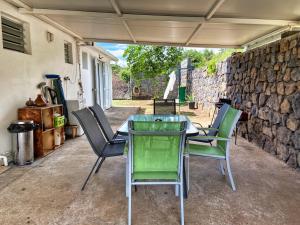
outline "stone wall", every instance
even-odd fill
[[[200,103],[203,107],[208,108],[214,107],[214,103],[218,101],[218,99],[222,97],[226,97],[226,76],[227,62],[222,62],[218,64],[218,72],[214,75],[208,75],[206,69],[197,69],[193,70],[187,82],[187,94],[193,94],[196,102]]]
[[[242,53],[236,53],[224,62],[218,65],[218,73],[214,76],[208,76],[205,70],[194,70],[191,77],[187,81],[187,90],[193,93],[197,101],[202,104],[207,108],[220,97],[226,96],[233,101],[241,104],[241,109],[249,113],[250,119],[248,122],[249,140],[268,152],[274,155],[285,162],[292,167],[299,167],[300,163],[300,55],[300,33],[294,35],[255,49]],[[241,124],[239,130],[240,135],[246,137],[246,124]]]
[[[132,98],[130,96],[129,84],[128,84],[119,77],[118,75],[114,74],[112,76],[112,83],[113,99],[128,99]]]
[[[252,115],[248,124],[250,140],[258,145],[266,151],[275,155],[292,167],[299,167],[300,163],[300,130],[299,126],[300,122],[300,35],[298,34],[247,52],[233,56],[227,60],[228,65],[226,73],[227,89],[227,96],[231,99],[241,103],[243,109]],[[245,125],[240,130],[240,134],[244,136],[246,133]]]
[[[147,99],[158,98],[162,98],[168,83],[168,77],[166,76],[157,76],[157,77],[149,79],[143,79],[139,81],[139,84],[136,84],[133,80],[131,89],[132,93],[132,99]]]

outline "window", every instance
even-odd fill
[[[25,41],[24,28],[22,23],[21,22],[17,22],[13,20],[6,18],[2,16],[1,19],[2,32],[3,42],[3,48],[25,53]]]
[[[88,69],[88,54],[86,52],[82,52],[82,68],[84,69]]]
[[[65,42],[64,45],[65,63],[73,64],[73,59],[72,48],[72,44],[68,42]]]

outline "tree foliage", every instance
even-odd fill
[[[217,71],[217,64],[220,62],[225,60],[232,55],[233,52],[238,51],[234,49],[220,49],[219,53],[214,54],[211,59],[207,62],[207,71],[209,75],[212,75],[216,73]]]
[[[138,80],[148,78],[153,78],[160,75],[167,75],[171,68],[175,68],[179,64],[182,59],[182,52],[183,52],[182,48],[161,46],[137,45],[128,46],[123,55],[127,62],[129,70],[131,75],[134,80]]]
[[[217,70],[217,64],[222,61],[229,57],[233,52],[238,50],[232,49],[220,49],[219,52],[215,52],[209,49],[206,49],[202,51],[198,51],[194,49],[183,50],[183,48],[160,46],[138,45],[129,45],[124,52],[123,56],[126,60],[128,66],[123,68],[118,65],[113,65],[112,69],[115,74],[118,74],[121,79],[128,83],[131,78],[138,84],[139,84],[141,80],[149,78],[154,78],[157,76],[166,75],[170,73],[172,69],[176,68],[183,58],[190,58],[193,66],[196,68],[206,68],[209,75],[215,74]]]

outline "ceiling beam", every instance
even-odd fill
[[[134,43],[136,43],[136,40],[127,22],[127,21],[122,18],[123,15],[116,1],[114,0],[110,0],[111,4],[119,18],[120,18],[123,24],[129,35]]]
[[[79,40],[82,40],[82,37],[69,29],[54,21],[48,17],[44,15],[33,15],[42,21],[53,26],[54,27],[70,35]],[[34,10],[32,8],[21,1],[19,0],[4,0],[7,2],[19,8],[19,10],[22,9],[25,11],[30,11]]]
[[[216,0],[216,1],[209,11],[206,16],[206,20],[210,20],[218,9],[226,0]]]
[[[300,25],[300,21],[286,20],[279,20],[263,19],[259,19],[241,18],[212,18],[206,23],[219,24],[235,24],[254,25],[262,25],[279,26],[296,25]]]
[[[141,14],[122,14],[119,16],[115,13],[98,12],[80,11],[64,10],[42,9],[31,8],[27,9],[22,7],[18,11],[23,14],[44,15],[50,15],[73,16],[88,16],[95,17],[112,19],[121,18],[126,21],[135,20],[163,21],[192,22],[200,23],[223,24],[234,24],[257,25],[268,25],[279,26],[296,25],[300,25],[300,21],[288,20],[277,20],[263,19],[241,18],[225,18],[215,17],[208,20],[204,17],[200,16],[178,16]],[[18,1],[16,0],[6,0],[9,1]]]
[[[204,23],[200,23],[200,25],[199,23],[190,35],[186,41],[185,45],[187,46],[191,44],[190,43],[192,39],[198,31],[202,28],[203,24]]]
[[[19,8],[19,12],[23,14],[42,15],[51,15],[70,16],[86,16],[103,18],[116,19],[120,17],[115,13],[104,13],[94,12],[80,11],[66,10],[62,10],[44,9],[37,9],[35,8],[31,9]]]
[[[283,27],[274,31],[270,33],[265,34],[257,37],[254,39],[242,45],[242,47],[248,48],[252,45],[256,45],[258,43],[267,39],[269,39],[286,31],[292,30],[292,26],[285,26],[287,27]]]
[[[74,37],[79,40],[83,40],[83,38],[79,35],[71,30],[54,21],[48,17],[44,15],[36,15],[36,17],[45,22],[68,34]]]
[[[138,41],[135,43],[131,40],[124,40],[110,39],[92,38],[84,38],[84,41],[89,42],[103,42],[112,43],[131,44],[142,44],[149,45],[168,46],[172,46],[185,47],[185,43],[180,43],[164,42],[160,42],[142,41]],[[239,45],[224,45],[212,44],[208,44],[202,43],[204,44],[190,44],[190,47],[212,48],[241,48],[241,46]]]
[[[7,2],[18,7],[19,8],[23,8],[31,10],[30,9],[32,8],[21,1],[19,0],[4,0]]]
[[[203,26],[206,21],[208,21],[212,18],[214,14],[217,10],[226,0],[216,0],[212,7],[211,7],[209,11],[205,17],[205,20],[207,20],[203,22],[198,24],[193,31],[186,41],[185,45],[188,46],[189,46],[195,36]]]

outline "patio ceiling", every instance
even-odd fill
[[[57,25],[75,35],[80,39],[87,41],[152,44],[165,45],[209,47],[237,47],[246,46],[255,40],[265,36],[268,37],[300,26],[300,0],[294,0],[200,0],[153,0],[149,1],[133,0],[86,0],[82,1],[66,0],[21,0],[7,0],[20,8],[20,12],[27,14],[32,14]]]

